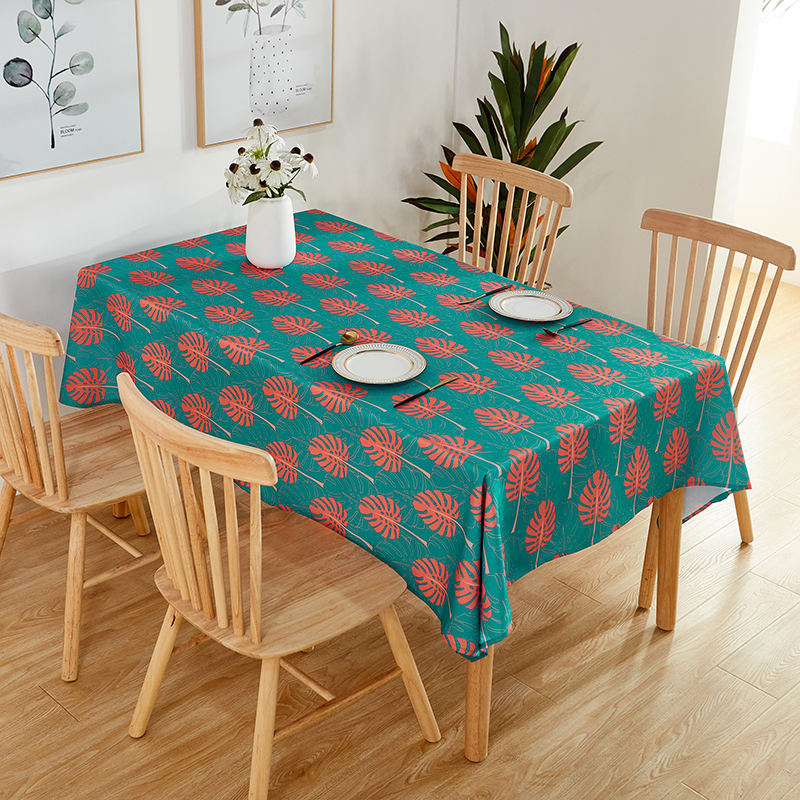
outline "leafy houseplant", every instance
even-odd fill
[[[257,32],[262,31],[262,18],[261,9],[264,8],[266,17],[266,9],[270,4],[270,0],[222,0],[215,0],[215,6],[227,6],[228,12],[228,21],[238,12],[244,12],[243,19],[243,34],[246,35],[251,13],[255,13],[257,20]],[[269,13],[269,19],[282,12],[281,29],[285,28],[287,13],[292,10],[302,17],[306,16],[303,6],[303,0],[285,0],[277,2],[275,7]]]
[[[501,22],[500,27],[501,52],[494,52],[501,75],[489,74],[494,103],[486,97],[477,100],[479,111],[476,118],[486,142],[486,148],[476,133],[465,124],[454,122],[454,127],[464,143],[471,152],[509,161],[545,173],[578,122],[567,123],[567,109],[538,136],[532,134],[533,128],[551,102],[564,80],[579,50],[578,44],[571,44],[559,54],[546,55],[546,41],[538,46],[533,43],[526,63]],[[452,199],[426,197],[406,198],[402,201],[424,210],[439,214],[443,218],[423,228],[426,232],[443,227],[458,226],[462,176],[452,168],[455,153],[443,145],[444,160],[440,165],[443,176],[424,173]],[[602,142],[592,142],[579,148],[548,173],[553,177],[562,178],[599,146]],[[502,188],[493,249],[496,255],[500,245],[500,230],[505,212],[508,192]],[[445,254],[457,249],[457,233],[449,230],[433,235],[427,242],[446,241]],[[468,185],[468,238],[471,238],[476,199],[474,183]],[[481,255],[485,255],[489,224],[489,207],[482,204]],[[512,207],[511,236],[520,220],[521,209],[517,198]],[[523,223],[530,223],[535,197],[531,196],[523,218]]]
[[[94,66],[94,59],[90,53],[83,51],[73,54],[65,68],[56,69],[58,41],[77,27],[74,22],[66,21],[56,30],[54,14],[54,0],[32,0],[33,14],[25,10],[20,11],[17,17],[18,34],[24,43],[30,44],[38,40],[49,52],[50,68],[45,85],[34,80],[34,69],[29,60],[22,58],[12,58],[3,66],[3,77],[6,83],[15,88],[23,88],[31,84],[39,88],[47,102],[50,121],[50,146],[53,150],[56,145],[53,120],[56,115],[77,116],[87,112],[89,105],[85,102],[72,104],[77,89],[71,81],[62,81],[53,86],[55,77],[66,72],[79,76],[91,72]],[[50,36],[46,39],[42,29],[42,21],[49,21]],[[77,5],[84,0],[65,0],[72,5]]]

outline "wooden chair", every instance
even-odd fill
[[[63,343],[55,330],[0,314],[0,343],[5,344],[5,356],[0,352],[0,523],[0,553],[10,524],[22,522],[50,511],[71,516],[65,611],[65,624],[62,669],[63,681],[76,680],[83,590],[161,558],[158,552],[145,555],[87,512],[111,505],[119,516],[127,514],[124,504],[129,504],[137,532],[142,536],[150,532],[142,501],[144,488],[126,415],[120,405],[104,405],[77,411],[60,418],[52,359],[64,356]],[[133,561],[85,579],[84,568],[87,521],[133,557]],[[34,501],[40,507],[11,518],[17,492]],[[46,422],[38,378],[44,378],[46,406],[50,417]]]
[[[144,735],[182,620],[187,619],[200,633],[193,643],[211,639],[236,652],[262,661],[250,779],[250,800],[267,798],[272,741],[321,717],[394,677],[401,675],[426,740],[439,741],[439,730],[393,603],[405,590],[405,583],[396,572],[348,540],[308,518],[262,504],[260,487],[276,485],[277,477],[273,458],[264,450],[216,439],[172,420],[143,397],[127,374],[117,377],[122,403],[129,414],[157,532],[164,552],[164,565],[156,573],[156,584],[167,601],[168,608],[128,732],[135,739]],[[284,658],[307,649],[355,627],[379,615],[398,666],[348,693],[337,697]],[[275,731],[278,677],[281,666],[327,701],[303,717]],[[239,525],[233,481],[249,485],[249,519]],[[199,491],[192,476],[196,467],[199,475]]]
[[[539,290],[544,289],[563,209],[572,205],[572,188],[564,182],[529,168],[480,155],[461,153],[454,157],[452,168],[461,174],[460,213],[458,259],[465,262],[467,252],[471,252],[471,263],[478,267],[482,256],[485,269],[527,284]],[[493,183],[490,204],[483,202],[487,180]]]
[[[661,209],[648,209],[643,216],[641,228],[652,232],[647,318],[647,327],[662,334],[718,354],[726,360],[735,406],[739,403],[767,323],[783,271],[795,269],[796,254],[791,246],[750,231],[710,219]],[[659,501],[655,501],[652,509],[638,604],[644,608],[650,607],[656,578]],[[746,489],[733,493],[742,542],[749,543],[754,540]],[[669,253],[659,251],[659,235],[670,237]],[[697,263],[701,245],[709,247],[704,266]],[[658,309],[658,288],[664,288],[663,308]],[[692,303],[696,282],[701,284],[699,299]],[[659,265],[666,266],[665,280],[659,280]],[[761,263],[756,272],[752,269],[754,261]],[[742,269],[737,281],[734,268]],[[724,262],[721,272],[714,267]]]

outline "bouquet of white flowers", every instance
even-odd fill
[[[225,171],[226,184],[230,201],[236,204],[248,204],[264,198],[282,197],[287,189],[295,191],[305,199],[305,193],[291,184],[301,172],[310,172],[313,178],[318,174],[312,153],[304,153],[302,146],[296,146],[289,150],[285,149],[286,145],[273,126],[265,124],[261,119],[254,119],[253,126],[242,131],[247,138],[245,146],[240,147],[236,158]]]

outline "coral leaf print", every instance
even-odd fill
[[[480,424],[493,430],[497,430],[506,433],[516,433],[528,429],[534,425],[534,420],[528,416],[512,410],[489,407],[476,408],[474,413],[477,420]]]
[[[464,332],[473,337],[489,340],[495,340],[508,337],[513,331],[508,327],[497,324],[480,321],[462,321],[460,325]]]
[[[322,298],[319,302],[322,307],[331,314],[350,317],[356,314],[360,314],[376,324],[379,323],[366,315],[364,312],[369,310],[368,306],[355,300],[336,298]]]
[[[295,336],[305,335],[321,328],[321,324],[317,321],[306,318],[287,316],[273,317],[272,323],[276,330]]]
[[[308,273],[301,276],[303,283],[314,288],[327,289],[337,288],[346,286],[349,282],[339,276],[320,273]]]
[[[398,238],[382,232],[375,230],[373,232],[376,237],[386,241],[395,242],[400,241]]]
[[[444,287],[459,282],[459,277],[443,273],[419,272],[412,272],[409,276],[416,281],[423,284],[435,287]]]
[[[82,288],[93,288],[96,284],[97,278],[99,274],[107,273],[111,271],[111,267],[103,264],[94,264],[80,269],[77,278],[77,284]]]
[[[667,356],[659,352],[647,349],[622,347],[624,348],[612,348],[609,352],[621,360],[630,363],[642,366],[653,366],[658,365],[667,360]]]
[[[470,495],[470,510],[474,518],[481,525],[481,530],[485,532],[493,529],[498,525],[497,512],[495,504],[484,483],[483,485],[474,487]]]
[[[192,368],[200,372],[204,372],[208,370],[209,362],[213,363],[227,374],[231,373],[226,369],[209,358],[210,347],[208,341],[200,334],[194,331],[190,331],[182,334],[177,340],[178,348],[186,361]]]
[[[174,276],[169,273],[144,270],[137,270],[131,272],[128,277],[132,282],[142,286],[165,286],[174,280]],[[172,287],[167,287],[174,291],[178,291]]]
[[[538,566],[539,552],[543,546],[551,541],[555,527],[556,517],[556,509],[554,503],[549,500],[543,500],[538,505],[526,529],[525,542],[525,548],[528,553],[537,553],[536,567]]]
[[[324,264],[330,261],[330,257],[320,253],[312,253],[304,251],[297,251],[294,261],[292,263],[302,266],[311,266],[319,264]]]
[[[632,326],[626,323],[615,320],[593,318],[584,324],[585,329],[607,336],[618,336],[624,333],[626,334],[632,332]]]
[[[100,402],[105,399],[107,378],[105,371],[96,367],[81,369],[71,374],[65,384],[66,391],[73,400],[80,404],[92,405]]]
[[[172,407],[166,402],[160,399],[153,400],[153,404],[161,411],[173,419],[177,419],[176,413]]]
[[[424,558],[413,561],[411,573],[415,579],[419,589],[425,598],[435,605],[442,605],[446,599],[450,576],[444,564],[433,558]]]
[[[526,397],[536,403],[542,405],[555,408],[564,408],[580,400],[581,396],[569,390],[549,385],[534,384],[530,385],[523,385],[521,388]]]
[[[160,323],[165,321],[173,310],[184,308],[186,303],[176,298],[152,297],[144,297],[139,300],[139,304],[147,315],[156,322]]]
[[[681,400],[681,385],[677,378],[651,378],[651,382],[657,389],[654,407],[654,420],[662,420],[656,451],[659,449],[664,427],[664,421],[676,413]]]
[[[595,537],[597,522],[607,518],[610,508],[610,497],[611,489],[608,477],[604,470],[597,470],[587,482],[579,498],[579,519],[583,525],[593,525],[592,545]]]
[[[463,358],[463,355],[468,352],[467,348],[463,345],[453,341],[439,338],[425,337],[418,337],[415,341],[417,349],[426,354],[438,358],[446,358],[457,357],[476,368],[475,365]]]
[[[441,375],[439,379],[445,379],[453,376],[457,376],[456,380],[450,384],[450,388],[460,392],[472,395],[481,395],[497,386],[497,381],[490,377],[486,376],[482,376],[476,373],[459,373],[453,372],[445,375]]]
[[[184,396],[181,402],[181,408],[191,426],[199,430],[204,433],[208,433],[211,428],[213,421],[211,417],[212,411],[210,404],[207,399],[198,393],[193,393]]]
[[[311,385],[310,390],[312,395],[328,410],[338,414],[348,410],[353,402],[357,399],[365,397],[369,394],[365,389],[348,384],[322,382]]]
[[[442,634],[442,637],[449,648],[461,655],[471,656],[475,654],[476,650],[475,644],[459,637],[456,637],[451,634]]]
[[[695,399],[702,402],[698,423],[698,431],[702,422],[706,399],[720,395],[725,385],[725,368],[721,362],[714,360],[693,360],[693,364],[700,367],[700,372],[695,387]]]
[[[371,460],[384,471],[397,472],[401,470],[402,461],[417,469],[430,478],[430,474],[407,459],[403,457],[404,445],[403,440],[395,430],[384,426],[374,426],[363,431],[359,439],[360,443]]]
[[[162,257],[162,253],[160,251],[148,250],[125,256],[125,260],[135,263],[141,263],[149,261],[157,261],[157,259]]]
[[[198,279],[191,282],[192,289],[196,292],[208,296],[220,296],[226,294],[230,294],[237,289],[236,285],[228,281],[213,279]]]
[[[437,489],[429,490],[418,493],[414,498],[413,507],[427,527],[439,535],[446,537],[454,537],[458,523],[459,504],[452,496]]]
[[[733,465],[745,463],[735,415],[734,411],[729,411],[714,428],[711,441],[711,448],[716,460],[729,462],[727,482],[729,484]]]
[[[481,585],[480,580],[479,562],[460,561],[456,569],[455,584],[455,593],[457,602],[462,605],[471,610],[477,607]]]
[[[684,428],[679,426],[674,429],[666,445],[663,460],[665,474],[672,474],[677,475],[677,471],[683,466],[687,459],[689,450],[689,446],[688,437]]]
[[[219,340],[219,345],[227,357],[238,365],[249,365],[252,361],[255,353],[265,349],[269,347],[268,342],[250,337],[226,337]]]
[[[209,320],[221,323],[221,324],[230,325],[253,318],[253,313],[243,307],[221,306],[210,306],[205,308],[205,315]]]
[[[290,444],[280,441],[268,442],[265,448],[273,458],[279,479],[285,483],[290,484],[296,483],[298,472],[298,456],[296,451]]]
[[[330,241],[329,246],[333,249],[343,253],[358,254],[370,251],[374,249],[373,245],[364,242],[342,241]]]
[[[416,328],[423,327],[427,325],[434,327],[436,323],[441,319],[430,313],[407,309],[389,309],[387,313],[391,319],[399,324]]]
[[[401,510],[394,500],[383,495],[371,495],[361,499],[358,507],[359,511],[373,529],[384,538],[395,539],[399,537],[401,528],[406,529],[400,524],[401,518]]]
[[[238,386],[228,386],[221,391],[219,397],[219,401],[223,409],[226,413],[237,425],[244,426],[252,426],[254,419],[254,400],[251,394],[245,388]]]
[[[416,293],[413,289],[409,289],[404,286],[396,286],[390,283],[370,283],[367,287],[367,291],[374,297],[379,297],[384,300],[400,300],[413,297]],[[418,301],[414,300],[412,302],[416,303]]]
[[[202,272],[221,267],[221,261],[205,257],[180,257],[175,260],[176,265],[181,268],[191,271],[197,271]]]
[[[171,379],[173,370],[172,363],[172,356],[170,350],[162,344],[157,342],[153,342],[146,345],[143,349],[141,355],[144,362],[156,378],[167,381]]]
[[[483,447],[476,442],[458,437],[431,434],[418,438],[418,444],[432,461],[438,466],[443,466],[450,469],[460,467],[468,457],[480,451]]]
[[[588,435],[585,427],[579,423],[568,423],[556,426],[556,430],[561,436],[558,452],[558,468],[563,473],[570,472],[570,484],[568,498],[572,496],[572,483],[574,471],[574,465],[582,460],[586,455],[588,444]]]
[[[558,333],[555,336],[544,333],[538,333],[536,339],[540,345],[559,352],[572,353],[580,351],[589,348],[590,344],[586,341],[571,335]]]
[[[102,341],[104,332],[102,316],[95,309],[86,308],[80,309],[73,314],[70,323],[69,337],[79,345],[92,345]]]
[[[301,296],[293,292],[285,290],[258,290],[252,292],[252,297],[258,302],[267,305],[279,307],[288,305],[300,300]]]
[[[190,249],[198,247],[203,247],[209,243],[206,238],[192,238],[180,242],[176,242],[174,246],[184,249]]]
[[[444,413],[451,410],[451,406],[444,401],[429,394],[426,394],[397,408],[397,410],[406,415],[420,419],[432,419],[438,415],[451,422],[463,431],[465,430],[465,426],[444,416]],[[396,403],[408,396],[407,394],[392,395],[391,402]]]
[[[337,436],[327,434],[313,437],[309,443],[309,452],[322,469],[329,473],[334,477],[341,478],[347,477],[349,465],[349,451],[347,445]],[[351,467],[373,483],[373,479],[354,467]]]
[[[246,256],[246,246],[245,242],[233,242],[225,244],[225,250],[233,255]]]
[[[631,436],[636,426],[637,420],[637,410],[633,399],[615,398],[610,398],[603,401],[606,406],[611,412],[609,424],[609,431],[610,439],[613,444],[619,444],[619,448],[616,473],[618,476],[621,457],[622,442]]]
[[[518,501],[512,533],[516,528],[521,501],[525,497],[535,491],[540,475],[540,466],[538,457],[535,452],[529,449],[512,450],[509,454],[511,462],[509,467],[505,485],[506,498],[510,501]]]
[[[509,351],[491,351],[487,354],[493,363],[503,368],[517,372],[525,372],[543,365],[544,363],[540,358],[524,353]]]
[[[133,319],[130,301],[124,295],[118,294],[113,294],[107,298],[106,304],[116,323],[123,331],[127,332],[131,330]],[[142,327],[150,333],[149,329],[137,322]]]
[[[275,376],[266,380],[263,387],[263,391],[273,408],[285,419],[296,419],[297,413],[299,394],[295,385],[291,380],[281,376]]]
[[[568,371],[578,380],[594,385],[603,386],[609,386],[624,380],[627,376],[617,371],[609,368],[591,364],[572,364],[567,366]]]
[[[315,498],[309,505],[309,511],[314,519],[340,535],[345,536],[347,533],[348,514],[340,502],[330,497]]]
[[[356,272],[366,275],[375,275],[388,274],[396,270],[392,265],[380,262],[364,261],[351,261],[348,266]]]
[[[626,496],[633,499],[633,508],[632,513],[636,514],[636,497],[646,491],[650,476],[650,461],[648,453],[645,447],[641,446],[637,446],[626,469],[625,475],[624,490]]]
[[[451,310],[462,312],[470,312],[475,309],[485,306],[485,302],[476,298],[471,298],[470,296],[451,294],[439,294],[436,298],[438,303],[442,306]]]
[[[425,263],[434,261],[438,259],[438,255],[429,251],[402,249],[396,249],[392,251],[394,257],[400,260],[412,263]]]
[[[356,231],[357,227],[353,224],[345,221],[323,220],[315,222],[317,228],[320,230],[331,233],[340,233],[348,231]]]

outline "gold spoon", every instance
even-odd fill
[[[353,345],[359,339],[359,335],[356,331],[348,330],[342,334],[340,342],[334,343],[323,349],[307,357],[299,362],[300,364],[304,364],[331,350],[340,345]]]

